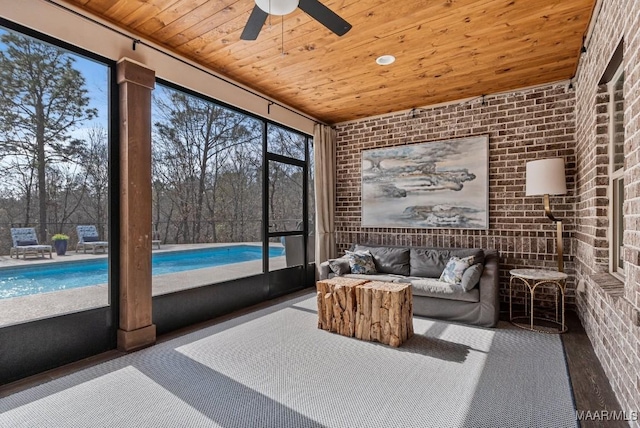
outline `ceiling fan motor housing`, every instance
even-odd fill
[[[299,1],[297,0],[255,0],[256,5],[265,12],[272,15],[284,15],[288,14],[292,12],[298,7]]]
[[[240,37],[243,40],[256,40],[269,15],[285,15],[291,13],[298,7],[308,15],[323,25],[332,32],[339,36],[346,34],[352,28],[350,24],[320,2],[320,0],[255,0],[256,4],[252,10],[246,25]]]

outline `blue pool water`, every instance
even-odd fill
[[[54,263],[25,267],[0,269],[0,299],[74,288],[107,283],[108,279],[106,257],[94,260]],[[220,266],[228,264],[262,259],[262,246],[238,245],[203,249],[158,253],[152,254],[152,274],[157,275]],[[284,256],[284,248],[270,248],[269,257]]]

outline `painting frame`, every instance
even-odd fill
[[[484,230],[489,229],[489,134],[484,134],[389,147],[361,150],[361,227],[369,228],[463,229]]]

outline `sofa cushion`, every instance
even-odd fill
[[[480,300],[479,291],[477,287],[469,291],[464,290],[461,284],[453,284],[444,282],[431,278],[422,278],[424,279],[413,280],[411,281],[412,291],[413,295],[418,296],[430,297],[471,302],[479,302]]]
[[[479,263],[484,264],[484,251],[481,249],[457,249],[435,248],[410,248],[410,275],[413,276],[428,278],[439,278],[441,275],[449,259],[453,256],[462,258],[474,255],[473,264]]]
[[[347,278],[358,279],[373,281],[394,282],[394,283],[401,282],[406,282],[403,280],[407,277],[401,275],[387,274],[356,274],[350,273],[343,276]]]
[[[329,266],[332,272],[338,275],[344,275],[350,273],[350,267],[348,258],[344,258],[330,259],[328,260]]]
[[[410,248],[410,275],[413,276],[429,278],[439,278],[450,257],[448,250]]]
[[[465,270],[461,280],[461,284],[465,290],[469,291],[477,285],[479,281],[483,271],[483,264],[477,263]]]
[[[378,272],[402,275],[410,275],[410,253],[409,248],[376,246],[368,246],[357,244],[355,247],[355,251],[369,251],[373,257],[376,269]]]
[[[453,284],[458,284],[462,282],[462,278],[465,271],[470,267],[474,260],[473,256],[462,258],[452,256],[447,263],[439,279],[441,281],[447,282]]]
[[[377,272],[374,264],[373,257],[370,252],[366,251],[346,251],[346,257],[348,260],[351,273],[358,274],[374,274]]]

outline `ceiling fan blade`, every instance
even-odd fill
[[[240,38],[243,40],[256,40],[262,28],[266,21],[268,14],[261,9],[256,5],[254,7],[242,33]]]
[[[299,8],[333,32],[339,36],[346,34],[352,27],[350,24],[317,0],[299,0]]]

